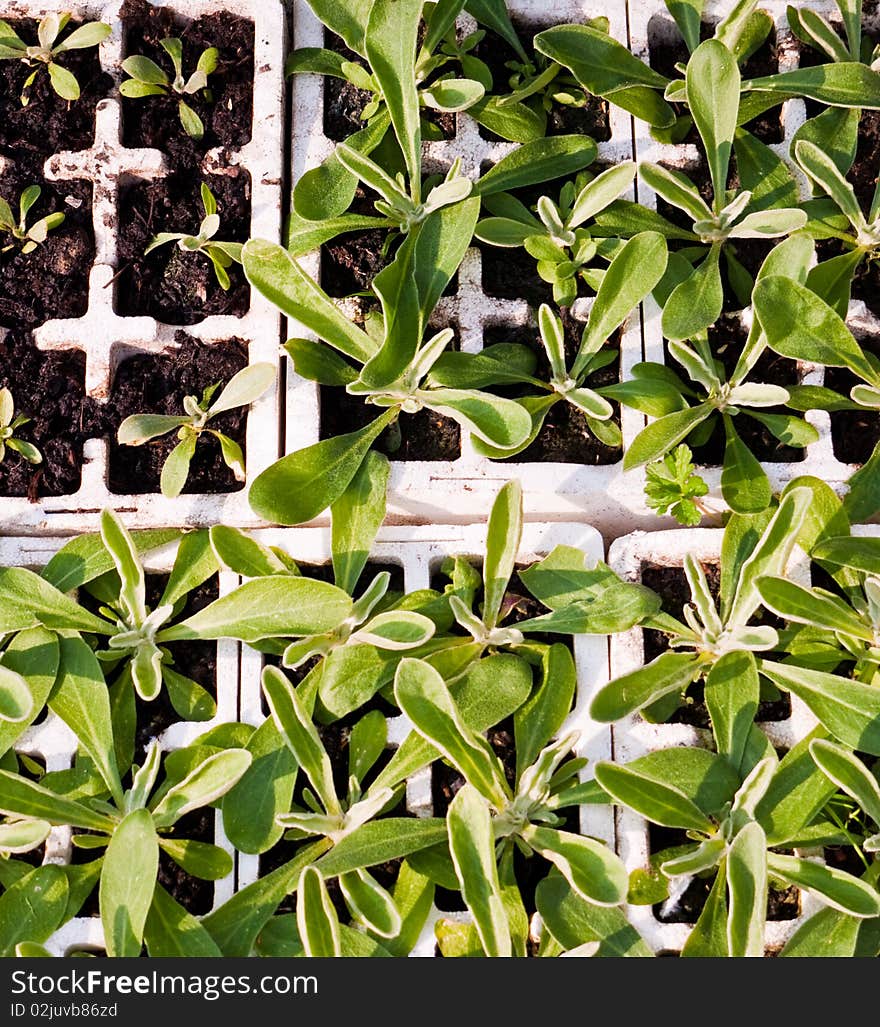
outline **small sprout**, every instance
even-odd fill
[[[201,197],[205,215],[201,223],[198,235],[194,236],[183,233],[159,233],[152,239],[144,252],[145,256],[160,247],[172,242],[177,242],[178,247],[185,252],[195,252],[202,253],[211,260],[217,280],[222,289],[229,290],[230,280],[227,270],[233,263],[241,263],[242,244],[215,240],[214,236],[220,230],[220,219],[215,198],[206,184],[201,184]]]
[[[208,422],[218,414],[239,407],[250,405],[270,387],[275,378],[275,369],[270,363],[257,363],[242,369],[229,381],[217,399],[212,403],[213,396],[221,383],[216,383],[205,389],[200,400],[197,396],[186,396],[182,402],[186,415],[139,414],[126,418],[119,427],[117,438],[119,444],[137,446],[176,430],[179,441],[164,463],[160,481],[162,495],[171,498],[179,496],[188,478],[190,465],[200,435],[206,431],[218,440],[224,461],[240,482],[245,478],[244,458],[241,449],[235,441],[222,433],[207,427]]]
[[[708,487],[705,481],[694,473],[691,450],[687,445],[682,444],[661,459],[646,466],[645,496],[648,506],[661,515],[671,514],[680,524],[692,526],[700,524],[703,509],[698,499],[708,493]]]
[[[138,55],[129,57],[122,63],[122,68],[131,78],[124,81],[120,87],[121,95],[130,98],[143,98],[148,96],[178,94],[179,98],[179,113],[181,124],[188,135],[198,141],[204,137],[204,125],[197,113],[184,101],[183,96],[191,96],[201,91],[208,97],[208,77],[217,69],[219,53],[217,49],[212,47],[205,50],[199,58],[196,70],[186,79],[183,73],[183,44],[181,39],[172,37],[161,40],[160,44],[172,61],[175,73],[173,79],[155,62],[146,56]]]
[[[19,217],[16,222],[8,202],[0,196],[0,234],[11,236],[13,241],[0,248],[0,253],[5,253],[19,246],[22,254],[29,254],[45,241],[49,232],[60,226],[65,218],[64,212],[55,212],[39,220],[28,228],[27,223],[27,215],[38,200],[42,191],[40,185],[31,185],[22,191],[19,202]]]
[[[19,453],[25,460],[34,465],[40,464],[43,458],[38,449],[32,444],[15,437],[16,430],[31,421],[30,417],[15,413],[13,396],[8,388],[0,388],[0,463],[5,457],[7,448]]]
[[[21,39],[7,22],[0,20],[0,60],[18,59],[34,69],[25,81],[20,99],[23,106],[28,104],[30,90],[41,68],[46,67],[53,90],[64,100],[74,101],[80,98],[80,86],[74,74],[57,63],[57,57],[65,52],[99,45],[111,32],[110,25],[99,22],[89,22],[78,27],[60,42],[56,41],[71,19],[70,13],[52,13],[43,18],[38,27],[38,45],[31,46]]]

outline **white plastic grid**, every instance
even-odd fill
[[[389,489],[389,512],[396,518],[425,521],[468,521],[486,517],[490,497],[502,482],[515,477],[523,483],[527,517],[537,520],[565,520],[576,514],[608,533],[653,525],[657,520],[644,506],[640,473],[622,474],[622,461],[600,467],[571,463],[532,463],[488,460],[476,455],[464,436],[459,459],[452,461],[393,461]],[[459,271],[457,293],[439,301],[435,319],[457,327],[461,350],[478,353],[483,345],[485,327],[504,324],[514,327],[535,323],[536,312],[524,301],[489,297],[483,292],[481,253],[476,247],[468,250]],[[323,133],[324,82],[318,75],[295,75],[292,80],[293,110],[293,182],[331,153],[336,144]],[[516,144],[484,140],[475,121],[466,112],[456,115],[455,138],[423,145],[427,170],[444,171],[459,157],[463,172],[475,178],[487,163],[495,163],[516,148]],[[597,3],[592,0],[563,0],[550,9],[538,0],[508,0],[508,9],[514,17],[537,27],[607,16],[612,35],[626,46],[628,38],[626,2]],[[303,380],[288,370],[286,451],[291,452],[318,441],[320,431],[319,389],[314,383]],[[634,157],[632,120],[624,110],[608,105],[610,139],[598,143],[598,163],[614,164]],[[304,0],[294,0],[294,48],[324,45],[323,28]],[[637,313],[625,323],[621,344],[621,380],[630,379],[632,365],[642,359],[641,330]],[[623,407],[620,415],[624,450],[646,421],[640,413]],[[317,279],[321,270],[317,252],[301,260],[303,267]],[[458,24],[464,35],[477,27],[473,19],[463,14]],[[574,313],[585,318],[589,302],[578,301]],[[289,324],[290,335],[307,335],[301,325]]]
[[[458,554],[482,561],[485,550],[485,528],[479,524],[459,527],[423,526],[382,528],[371,552],[371,561],[379,565],[401,567],[406,591],[427,588],[445,558]],[[582,781],[591,778],[596,761],[611,758],[611,732],[607,725],[596,724],[587,714],[592,695],[607,681],[608,651],[605,637],[584,635],[573,638],[577,677],[576,700],[563,730],[578,730],[581,736],[574,752],[590,761],[581,775]],[[516,559],[519,566],[528,565],[547,555],[557,545],[574,546],[585,553],[590,564],[603,558],[603,543],[597,531],[587,525],[559,523],[548,524],[530,523],[524,526],[522,543]],[[267,529],[254,532],[254,537],[265,544],[280,546],[303,566],[330,563],[330,528],[303,528],[299,529]],[[241,679],[239,720],[259,726],[265,719],[261,701],[260,678],[263,665],[263,655],[245,645],[241,650]],[[433,815],[430,767],[407,780],[406,805],[409,812],[422,817]],[[580,830],[609,843],[613,842],[613,822],[609,806],[583,806],[580,812]],[[433,956],[435,949],[434,924],[439,919],[461,919],[467,916],[433,909],[412,956]],[[258,879],[259,856],[238,853],[238,889]],[[397,747],[412,730],[409,721],[402,715],[388,720],[388,746]]]
[[[691,553],[704,565],[719,564],[723,534],[720,529],[696,528],[651,533],[637,532],[619,539],[609,547],[609,564],[624,580],[641,581],[644,566],[682,567],[685,555]],[[709,730],[678,723],[650,724],[636,713],[613,725],[613,760],[622,765],[653,751],[684,746],[712,747],[712,736]],[[651,906],[629,905],[627,911],[629,918],[655,952],[679,952],[693,926],[686,923],[663,923],[655,916]],[[647,821],[632,810],[618,809],[616,823],[616,848],[629,870],[648,867],[650,851]],[[757,721],[776,749],[788,750],[805,737],[816,724],[815,718],[801,700],[791,694],[791,715],[782,721]],[[643,666],[645,661],[643,632],[640,627],[610,638],[610,673],[612,679]],[[793,920],[767,921],[765,944],[771,951],[781,947],[803,920],[821,907],[822,903],[808,894],[800,892],[800,916]],[[786,569],[786,576],[803,584],[809,584],[809,561],[800,549],[796,548]],[[690,877],[679,879],[682,891],[690,881]]]
[[[162,324],[150,317],[121,317],[115,310],[117,262],[117,209],[120,189],[130,180],[163,177],[167,172],[165,157],[160,150],[127,148],[121,145],[121,102],[113,96],[97,104],[95,142],[89,150],[52,154],[45,163],[45,176],[53,180],[84,179],[93,183],[93,215],[96,255],[90,274],[87,313],[81,318],[48,321],[33,331],[39,349],[77,349],[86,353],[86,394],[101,402],[107,398],[113,374],[121,361],[138,352],[157,353],[174,346],[179,326]],[[284,66],[287,14],[278,0],[149,0],[154,6],[173,9],[184,20],[223,10],[255,22],[252,139],[237,151],[209,150],[204,162],[206,172],[241,166],[251,178],[251,235],[276,240],[280,237],[284,152]],[[96,527],[99,510],[110,505],[117,509],[130,528],[162,525],[255,524],[245,490],[223,495],[184,495],[173,500],[157,494],[126,496],[109,492],[107,478],[108,443],[102,438],[85,442],[81,486],[74,495],[42,498],[38,503],[0,496],[0,529],[19,534],[58,533]],[[236,337],[247,343],[249,364],[264,360],[280,367],[278,312],[252,289],[250,307],[244,317],[210,316],[184,331],[209,345]],[[6,19],[39,18],[50,12],[71,12],[75,20],[102,20],[110,24],[113,32],[99,47],[100,66],[118,83],[122,80],[123,25],[120,19],[121,0],[110,3],[62,0],[0,0],[0,17]],[[280,386],[276,386],[249,408],[246,438],[247,484],[279,455]]]
[[[813,475],[827,482],[839,494],[845,493],[848,479],[861,465],[842,462],[834,453],[830,415],[827,411],[811,410],[804,417],[819,432],[819,439],[804,450],[805,460],[794,462],[762,462],[774,492],[781,491],[793,478],[803,475]],[[650,64],[650,45],[681,38],[663,0],[634,0],[629,5],[630,48],[634,54]],[[695,166],[702,155],[701,147],[693,143],[675,145],[659,143],[651,137],[649,124],[634,118],[635,132],[634,146],[639,162],[660,162],[686,172]],[[785,101],[779,109],[783,140],[766,144],[793,169],[803,200],[810,197],[810,187],[805,177],[788,153],[792,139],[806,119],[805,101],[796,98]],[[790,31],[786,15],[787,0],[766,0],[757,6],[773,17],[780,72],[792,70],[799,66],[801,44]],[[643,305],[644,344],[645,360],[666,363],[661,326],[661,310],[650,296]],[[850,302],[847,322],[857,337],[880,334],[880,322],[860,299]],[[721,467],[712,466],[697,468],[711,489],[705,500],[708,509],[727,510],[720,492]],[[839,12],[832,0],[802,0],[796,7],[815,11],[839,23]],[[825,375],[822,366],[799,362],[798,367],[803,385],[823,385]],[[730,0],[707,0],[703,18],[710,23],[719,22],[731,9]],[[640,177],[637,186],[639,203],[656,210],[657,196]],[[880,21],[875,13],[873,29],[880,27]],[[751,310],[744,312],[746,320]]]
[[[199,722],[177,721],[157,738],[163,752],[187,747],[200,735],[217,725],[235,721],[237,712],[239,644],[228,639],[216,642],[216,716],[209,721]],[[15,751],[44,760],[48,772],[71,768],[78,746],[74,734],[58,716],[49,711],[43,721],[28,728],[14,745]],[[62,538],[22,538],[0,537],[0,566],[20,566],[39,572],[67,540]],[[102,949],[104,945],[102,927],[98,917],[74,917],[60,928],[46,944],[53,955],[66,955],[72,951]],[[70,862],[72,849],[70,827],[54,827],[46,843],[44,863],[66,864]],[[171,571],[177,544],[173,543],[148,553],[143,562],[147,574],[166,574]],[[227,876],[213,883],[213,908],[219,907],[234,893],[234,868]],[[221,814],[216,811],[214,842],[235,857],[235,850],[224,834]],[[219,595],[226,595],[237,587],[240,579],[229,572],[221,571],[219,575]]]

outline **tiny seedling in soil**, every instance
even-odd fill
[[[6,200],[0,197],[0,234],[12,237],[12,241],[0,248],[0,254],[19,248],[22,254],[29,254],[45,241],[49,232],[57,228],[63,223],[66,215],[62,212],[54,212],[28,226],[27,216],[33,206],[39,199],[42,192],[40,185],[31,185],[22,191],[19,201],[19,216],[17,221],[14,217],[10,205]]]
[[[34,69],[25,81],[21,96],[22,106],[28,106],[30,90],[40,71],[45,68],[54,91],[63,99],[71,102],[80,99],[80,86],[75,76],[58,62],[57,58],[62,54],[71,50],[88,48],[99,45],[111,32],[110,25],[99,22],[89,22],[78,27],[65,38],[58,40],[72,17],[69,13],[62,14],[54,13],[43,18],[38,27],[38,44],[30,45],[20,38],[7,22],[0,20],[0,60],[21,60]]]
[[[216,199],[208,186],[203,182],[200,189],[204,215],[198,234],[194,236],[183,233],[160,233],[153,237],[144,252],[144,257],[160,247],[175,242],[182,251],[203,253],[211,262],[218,283],[225,292],[230,288],[230,280],[227,269],[234,263],[241,263],[242,244],[217,240],[214,237],[220,229],[221,223]]]
[[[171,60],[174,70],[173,78],[153,60],[143,55],[129,56],[122,64],[123,69],[130,77],[119,86],[122,96],[139,99],[151,96],[175,94],[179,96],[178,107],[181,124],[188,135],[195,140],[200,140],[204,135],[204,125],[198,114],[185,102],[184,97],[201,92],[209,99],[208,78],[217,69],[219,54],[217,48],[211,47],[204,50],[198,60],[196,69],[189,77],[185,77],[183,69],[183,42],[180,38],[169,37],[161,40],[160,44]]]
[[[31,418],[15,412],[13,395],[8,388],[0,388],[0,463],[5,457],[7,448],[18,453],[28,462],[35,465],[41,463],[43,458],[36,446],[17,437],[16,433],[19,428],[30,422]]]
[[[211,418],[222,412],[251,404],[269,388],[275,379],[275,368],[269,363],[258,363],[242,369],[227,384],[216,400],[212,401],[220,383],[213,384],[204,390],[202,396],[185,396],[183,402],[185,415],[145,414],[133,415],[122,421],[117,434],[117,441],[123,445],[137,446],[176,430],[179,442],[163,465],[160,482],[162,494],[171,498],[179,496],[186,482],[199,437],[206,431],[218,440],[224,461],[240,482],[245,478],[244,458],[240,447],[233,439],[207,426]]]

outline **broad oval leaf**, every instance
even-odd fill
[[[817,895],[832,907],[859,918],[871,918],[880,916],[880,895],[874,887],[843,871],[802,858],[770,852],[768,856],[768,865],[770,872],[788,882]]]
[[[489,805],[473,785],[467,783],[459,790],[449,807],[447,815],[450,851],[463,897],[472,915],[484,951],[488,957],[503,957],[512,955],[510,927],[504,905],[495,857],[494,842]]]
[[[529,825],[522,833],[528,844],[556,866],[580,896],[587,901],[602,906],[618,906],[626,900],[628,885],[628,874],[620,858],[604,844],[588,837],[537,825]]]
[[[99,904],[107,952],[110,957],[137,957],[140,953],[146,920],[154,893],[158,871],[159,851],[155,827],[148,809],[137,809],[126,815],[116,829],[105,853],[99,888]]]
[[[340,589],[328,583],[303,577],[278,575],[254,579],[245,583],[233,592],[219,598],[185,621],[161,632],[157,639],[160,643],[185,639],[208,639],[233,638],[248,642],[269,638],[299,637],[331,631],[352,614],[352,598]]]

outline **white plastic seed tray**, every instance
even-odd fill
[[[116,276],[118,269],[117,209],[120,190],[129,180],[164,177],[167,163],[160,150],[127,148],[121,145],[121,101],[113,96],[97,104],[95,144],[88,150],[55,154],[46,161],[45,174],[51,180],[85,179],[93,184],[93,210],[96,256],[90,275],[88,311],[82,318],[48,321],[34,331],[39,349],[79,349],[86,353],[86,394],[100,401],[106,400],[114,372],[122,359],[140,352],[159,353],[173,345],[179,326],[165,325],[149,317],[121,317],[115,311]],[[204,163],[206,172],[231,164],[243,167],[251,176],[251,235],[277,241],[280,237],[284,152],[284,63],[287,17],[280,0],[149,0],[157,7],[173,8],[184,20],[223,10],[255,22],[252,139],[232,155],[209,150]],[[95,526],[100,509],[112,505],[131,528],[161,525],[255,524],[245,490],[225,495],[186,495],[170,500],[159,494],[124,496],[108,492],[106,440],[86,441],[81,485],[76,495],[42,498],[39,503],[0,496],[0,530],[18,534],[73,531]],[[252,289],[250,307],[245,317],[212,316],[184,330],[206,344],[237,338],[247,343],[250,363],[266,361],[280,367],[280,320],[276,310]],[[100,66],[118,83],[122,80],[123,29],[119,14],[123,3],[77,2],[73,0],[0,0],[0,19],[39,18],[50,12],[70,12],[75,20],[102,20],[112,26],[112,33],[99,47]],[[279,456],[280,385],[257,401],[249,411],[245,450],[249,482]]]
[[[217,725],[237,720],[239,643],[221,639],[216,644],[216,691],[217,713],[213,720],[202,722],[176,722],[157,738],[161,750],[169,751],[185,747],[201,734]],[[77,749],[76,738],[66,724],[49,711],[45,719],[29,728],[14,745],[15,750],[44,761],[48,772],[70,768]],[[0,566],[23,566],[39,572],[67,540],[63,538],[24,538],[0,537]],[[76,917],[63,926],[46,945],[54,955],[66,955],[73,951],[100,949],[105,946],[100,921],[97,917]],[[71,860],[71,829],[64,827],[52,828],[46,845],[44,862],[64,864]],[[171,570],[176,550],[176,542],[148,554],[144,562],[146,573],[167,574]],[[213,908],[221,905],[234,893],[234,870],[225,877],[213,883]],[[234,590],[240,581],[236,575],[221,570],[219,577],[219,594],[224,595]],[[234,850],[223,831],[219,810],[215,815],[215,843],[234,855]]]
[[[476,525],[440,527],[436,526],[383,527],[371,553],[371,561],[381,566],[396,565],[402,569],[404,586],[407,591],[426,588],[446,557],[462,555],[481,561],[485,552],[485,526]],[[564,729],[581,732],[575,754],[588,758],[589,764],[582,773],[582,779],[591,779],[596,761],[611,758],[611,733],[609,727],[591,721],[587,710],[593,694],[608,680],[608,653],[606,637],[585,635],[573,638],[578,681],[575,702]],[[594,528],[580,524],[555,523],[551,524],[526,523],[516,564],[526,566],[545,556],[557,545],[574,546],[586,553],[588,566],[603,558],[602,538]],[[304,566],[330,563],[330,532],[328,528],[303,528],[299,529],[267,529],[253,533],[262,543],[280,546]],[[241,648],[240,720],[259,726],[265,718],[261,702],[260,679],[263,663],[262,655],[246,645]],[[424,817],[433,815],[431,771],[428,767],[407,781],[406,806],[411,813]],[[580,830],[609,843],[613,842],[613,824],[610,806],[582,806]],[[437,919],[461,919],[464,914],[442,912],[434,908],[412,956],[434,956],[435,947],[433,926]],[[242,888],[258,878],[259,856],[238,854],[238,888]],[[406,738],[412,726],[402,715],[389,720],[389,746],[396,747]],[[369,566],[361,579],[369,581]]]
[[[609,565],[625,580],[640,582],[644,566],[682,567],[685,555],[691,553],[704,565],[719,563],[723,533],[720,529],[697,528],[650,533],[636,532],[614,542],[609,548]],[[680,723],[650,724],[638,714],[633,714],[612,726],[614,761],[622,765],[653,751],[684,746],[712,747],[711,731]],[[651,906],[631,905],[627,908],[629,918],[655,952],[672,953],[680,951],[691,929],[688,923],[664,923],[655,916]],[[647,868],[650,854],[648,823],[632,810],[618,809],[616,821],[616,848],[628,869]],[[791,694],[791,715],[785,720],[756,722],[777,749],[786,751],[808,734],[817,722],[801,700]],[[610,672],[612,680],[645,664],[645,655],[642,629],[635,628],[610,638]],[[803,892],[800,896],[800,915],[794,920],[767,921],[765,944],[769,950],[778,950],[807,916],[822,907],[820,901]],[[809,562],[801,550],[796,547],[786,570],[786,577],[809,585]],[[680,895],[691,879],[683,876],[672,895]]]

